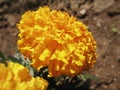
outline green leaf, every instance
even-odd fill
[[[93,80],[97,80],[98,78],[92,75],[88,74],[83,74],[84,78],[88,79],[88,78]]]
[[[2,60],[6,60],[6,58],[3,52],[0,51],[0,57]]]
[[[21,65],[22,61],[20,60],[19,60],[16,58],[12,56],[7,56],[8,59],[14,62],[20,63]]]

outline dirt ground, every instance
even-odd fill
[[[87,73],[95,76],[99,79],[91,81],[88,90],[120,90],[120,0],[0,0],[0,50],[4,52],[4,53],[8,55],[12,55],[16,53],[17,49],[17,47],[16,42],[18,37],[17,36],[19,31],[16,27],[16,23],[18,23],[22,14],[26,11],[29,10],[36,10],[38,7],[46,5],[50,6],[51,9],[59,10],[68,12],[70,15],[74,15],[76,17],[88,26],[90,31],[92,32],[97,42],[97,50],[98,56],[97,61],[95,65],[95,67],[85,73]],[[83,89],[86,90],[88,89]]]

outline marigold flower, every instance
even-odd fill
[[[29,75],[29,73],[28,69],[23,66],[16,63],[10,62],[8,62],[8,66],[6,68],[4,64],[0,63],[0,90],[47,90],[48,82],[45,80],[39,77],[35,78],[33,78],[33,77]]]
[[[23,55],[31,60],[32,60],[32,66],[38,69],[42,68],[40,67],[48,66],[50,76],[54,76],[65,75],[73,76],[78,74],[94,66],[94,64],[96,61],[96,43],[91,33],[86,29],[88,29],[82,22],[78,21],[77,21],[75,17],[69,15],[68,13],[54,10],[50,11],[49,7],[45,6],[46,7],[42,7],[35,11],[28,11],[24,14],[23,15],[20,22],[17,26],[19,29],[20,30],[18,43],[18,47]]]

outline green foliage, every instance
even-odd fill
[[[0,51],[0,62],[5,64],[7,67],[7,62],[6,64],[7,59],[3,52]]]
[[[88,79],[95,80],[99,79],[98,78],[92,75],[88,74],[82,74],[78,75],[78,78],[84,80],[82,81],[86,81]]]

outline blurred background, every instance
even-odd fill
[[[88,26],[90,31],[92,32],[94,37],[97,42],[97,50],[98,56],[97,61],[94,68],[85,72],[87,74],[93,75],[98,78],[95,80],[91,80],[90,82],[86,82],[84,86],[85,87],[87,87],[82,90],[120,90],[120,0],[0,0],[0,51],[4,52],[7,55],[14,55],[17,51],[17,45],[16,43],[18,38],[17,36],[19,32],[19,31],[16,26],[20,19],[22,14],[27,11],[30,10],[37,10],[39,7],[47,5],[48,6],[53,10],[59,10],[68,12],[69,14],[74,16]],[[58,89],[53,89],[56,90],[60,90]],[[73,89],[68,89],[71,90]]]

